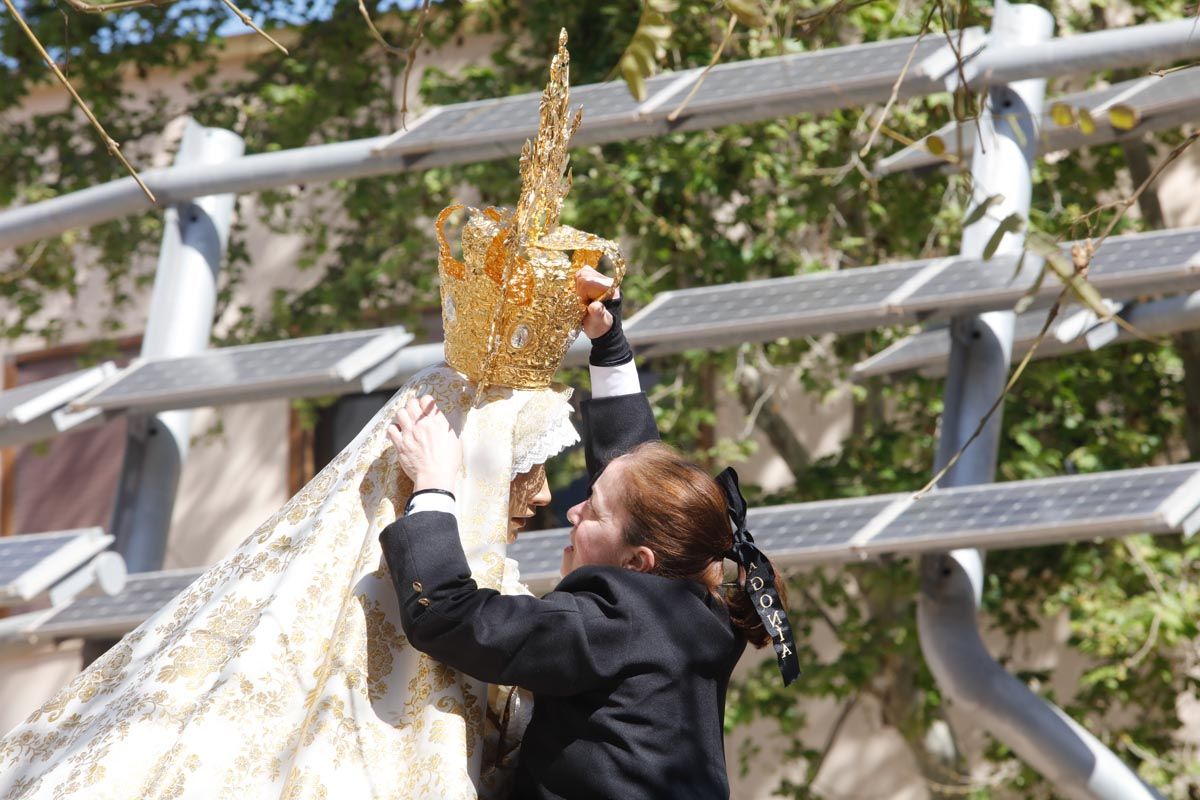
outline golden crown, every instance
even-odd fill
[[[574,275],[582,266],[595,266],[605,254],[613,264],[614,289],[625,272],[625,262],[615,242],[559,224],[562,204],[571,186],[571,175],[566,172],[568,142],[580,124],[582,111],[569,115],[569,54],[563,29],[540,105],[540,120],[536,140],[525,142],[520,159],[521,192],[516,211],[489,207],[483,210],[471,209],[461,235],[462,261],[454,256],[444,233],[444,222],[462,205],[452,205],[438,214],[437,227],[446,363],[470,379],[484,384],[523,388],[548,387],[581,326],[586,311],[575,290]]]

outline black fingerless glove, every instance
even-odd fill
[[[625,336],[622,328],[621,313],[621,298],[603,301],[604,308],[612,315],[613,323],[609,331],[598,338],[591,339],[592,347],[588,362],[593,366],[611,367],[618,366],[632,361],[634,357],[632,349]]]

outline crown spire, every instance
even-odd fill
[[[517,228],[519,245],[531,246],[558,226],[563,202],[571,187],[571,178],[567,171],[569,141],[581,124],[582,108],[571,116],[569,102],[569,56],[566,30],[562,29],[559,34],[558,49],[551,63],[549,80],[542,94],[539,107],[539,127],[535,139],[525,141],[520,160],[521,193],[517,209]]]

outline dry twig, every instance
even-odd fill
[[[67,91],[100,135],[109,153],[118,159],[152,203],[158,204],[156,198],[121,151],[120,144],[111,137],[50,56],[11,0],[3,0],[10,13],[44,61]]]
[[[930,4],[929,11],[922,23],[919,34],[911,49],[903,66],[893,85],[891,93],[874,126],[870,133],[867,141],[860,150],[859,155],[864,158],[868,155],[887,117],[897,100],[902,83],[906,77],[921,43],[925,36],[932,21],[932,16],[938,8],[937,4]]]
[[[988,422],[1001,405],[1032,359],[1061,309],[1062,304],[1070,289],[1070,285],[1065,285],[1048,311],[1046,319],[1040,331],[995,401],[981,419],[975,429],[967,440],[929,482],[913,496],[918,500],[934,488],[957,462],[966,450],[982,433]]]
[[[221,0],[240,20],[244,24],[249,27],[269,42],[284,54],[288,56],[288,50],[279,42],[260,28],[249,16],[230,0]]]
[[[856,706],[860,697],[859,693],[855,691],[845,703],[839,713],[825,740],[825,742],[815,763],[809,766],[806,771],[808,788],[812,788],[822,768],[839,737],[845,723]]]
[[[77,12],[88,14],[102,14],[112,11],[145,6],[166,6],[175,0],[122,0],[113,3],[95,4],[89,3],[82,0],[65,0]]]
[[[409,82],[414,66],[419,45],[424,35],[424,29],[430,10],[431,0],[423,0],[421,11],[416,31],[412,42],[405,55],[406,63],[402,86],[402,103],[400,111],[400,128],[406,130],[406,116],[408,112]]]
[[[1193,144],[1200,138],[1200,131],[1195,131],[1171,151],[1144,181],[1126,198],[1115,203],[1101,205],[1091,211],[1088,215],[1096,213],[1106,208],[1117,207],[1118,211],[1097,241],[1095,246],[1099,247],[1101,243],[1109,237],[1126,212],[1157,179],[1166,168],[1176,160]]]
[[[358,6],[360,13],[364,20],[372,37],[384,48],[386,52],[397,55],[404,55],[405,50],[396,46],[389,44],[373,22],[367,9],[365,4],[365,0],[358,0]]]
[[[668,122],[675,122],[679,116],[697,92],[708,74],[719,60],[736,27],[737,21],[736,15],[731,14],[725,33],[717,49],[709,63],[697,78],[690,91],[684,99],[667,117]]]
[[[1099,206],[1080,219],[1084,219],[1106,208],[1118,207],[1118,212],[1095,243],[1088,242],[1083,251],[1077,248],[1072,252],[1074,274],[1067,275],[1055,269],[1064,286],[1047,313],[1047,317],[1040,331],[996,400],[984,415],[968,439],[929,482],[913,496],[918,500],[932,490],[957,462],[965,451],[982,433],[988,421],[1001,406],[1009,393],[1033,357],[1059,312],[1068,293],[1073,291],[1078,295],[1080,290],[1075,279],[1081,277],[1086,281],[1086,273],[1095,252],[1110,235],[1124,214],[1157,179],[1162,172],[1200,138],[1200,131],[1196,131],[1175,147],[1129,197],[1115,203]],[[1109,315],[1110,319],[1139,338],[1156,343],[1160,341],[1140,331],[1123,319]]]

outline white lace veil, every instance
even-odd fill
[[[412,650],[399,628],[396,597],[376,539],[401,510],[412,487],[399,469],[385,431],[398,405],[419,394],[432,394],[463,438],[465,464],[456,486],[462,541],[479,585],[516,591],[520,587],[505,560],[510,479],[579,440],[569,421],[568,391],[489,388],[477,404],[474,386],[443,364],[414,375],[336,459],[233,552],[91,666],[0,742],[0,796],[14,800],[76,796],[95,800],[139,798],[227,800],[250,798],[472,798],[492,784],[482,780],[487,687]]]

